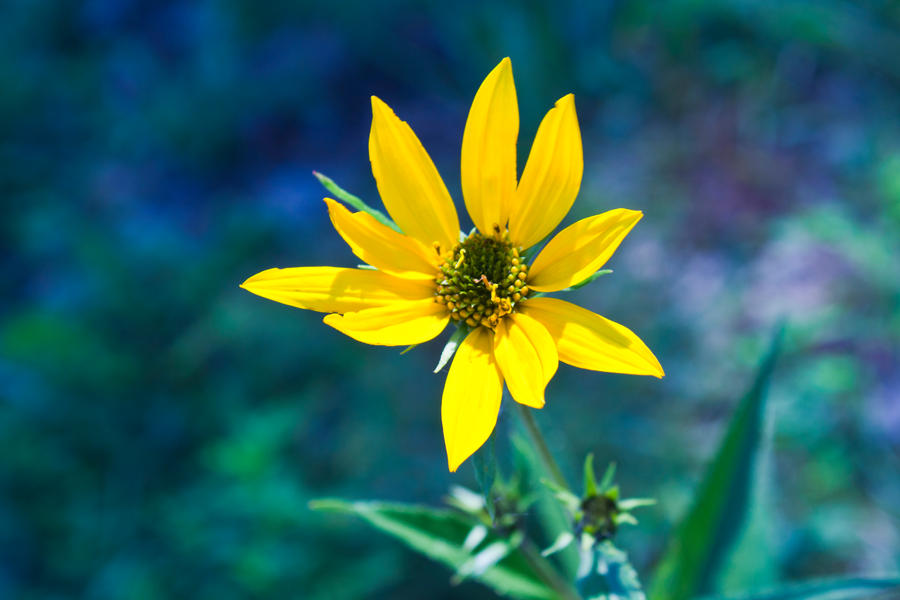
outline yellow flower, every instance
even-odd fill
[[[514,401],[538,409],[544,405],[544,390],[561,361],[584,369],[663,377],[662,367],[647,346],[629,329],[569,302],[537,294],[559,291],[584,281],[602,267],[643,213],[620,208],[580,220],[555,235],[528,265],[524,253],[554,230],[568,212],[578,193],[583,171],[582,143],[572,94],[562,97],[541,121],[522,176],[517,184],[516,145],[519,125],[517,101],[510,60],[506,57],[483,81],[470,108],[462,142],[461,181],[465,205],[478,230],[463,237],[453,202],[434,164],[409,125],[379,99],[372,96],[373,118],[369,146],[372,169],[383,204],[402,234],[364,212],[352,212],[332,199],[325,199],[333,225],[357,257],[375,269],[308,267],[266,270],[246,280],[242,287],[256,294],[288,305],[328,313],[323,322],[352,338],[368,344],[402,346],[424,343],[440,334],[451,320],[468,332],[452,359],[443,393],[441,413],[449,466],[451,473],[487,440],[496,424],[504,381]]]

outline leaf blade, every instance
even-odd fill
[[[659,563],[647,595],[655,600],[687,600],[699,594],[710,592],[710,587],[716,582],[725,563],[724,559],[740,536],[748,514],[754,485],[753,477],[761,445],[764,419],[766,391],[778,355],[784,328],[779,328],[749,390],[738,405],[715,456],[707,470],[692,507],[676,529],[676,533]]]
[[[476,556],[462,548],[474,522],[463,515],[453,511],[416,505],[387,503],[366,501],[350,502],[337,499],[323,499],[310,502],[310,509],[351,514],[361,518],[372,526],[392,536],[417,551],[457,571]],[[555,597],[553,592],[533,574],[526,561],[516,550],[481,573],[468,574],[500,593],[524,600],[551,600]],[[483,543],[490,544],[502,539],[490,533]]]

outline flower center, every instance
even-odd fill
[[[464,322],[471,327],[481,325],[494,328],[502,317],[512,312],[517,303],[525,300],[529,291],[526,285],[528,267],[520,257],[521,248],[514,246],[507,238],[501,239],[483,236],[479,233],[473,233],[455,247],[452,253],[447,255],[440,267],[441,274],[436,278],[436,301],[447,306],[452,319]]]

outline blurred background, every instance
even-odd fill
[[[619,540],[645,576],[659,556],[779,318],[789,320],[788,347],[773,380],[775,558],[782,578],[898,570],[900,556],[900,4],[889,0],[673,1],[460,2],[427,4],[405,0],[309,2],[87,0],[79,3],[11,0],[0,8],[0,189],[4,208],[0,227],[0,596],[7,598],[490,598],[490,591],[472,582],[451,588],[449,572],[348,517],[311,513],[306,502],[321,495],[439,503],[450,484],[475,485],[470,466],[447,474],[438,410],[444,374],[431,375],[444,338],[400,357],[400,349],[365,347],[324,326],[319,315],[265,301],[237,288],[246,277],[267,267],[358,263],[330,226],[313,168],[379,207],[367,155],[371,94],[379,95],[416,129],[460,207],[458,154],[468,106],[481,80],[506,55],[512,58],[521,111],[520,170],[541,117],[562,95],[574,91],[584,140],[586,178],[567,222],[617,206],[643,210],[646,215],[608,265],[616,271],[568,297],[638,332],[668,372],[664,380],[559,369],[538,419],[572,475],[586,451],[618,462],[624,494],[659,498]]]

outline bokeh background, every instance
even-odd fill
[[[369,94],[378,94],[417,130],[461,208],[457,157],[468,106],[483,76],[505,55],[513,61],[521,111],[520,169],[540,119],[558,97],[575,92],[587,163],[580,197],[566,222],[614,207],[641,209],[646,215],[609,264],[615,271],[570,298],[636,330],[668,371],[663,380],[560,369],[539,419],[572,474],[586,451],[619,464],[624,493],[660,499],[619,541],[646,576],[683,510],[779,317],[789,320],[788,345],[772,386],[776,539],[771,552],[783,578],[898,570],[900,557],[900,4],[886,0],[507,2],[490,0],[427,4],[405,0],[324,2],[86,0],[82,2],[10,1],[0,7],[0,278],[0,596],[7,598],[490,598],[489,590],[471,582],[451,588],[447,571],[348,518],[314,513],[305,506],[312,497],[335,496],[439,503],[451,483],[474,484],[470,468],[447,474],[438,406],[444,375],[431,375],[441,341],[400,356],[399,349],[364,347],[321,324],[321,316],[262,300],[237,288],[246,276],[272,266],[357,264],[330,226],[313,168],[379,205],[368,162]]]

